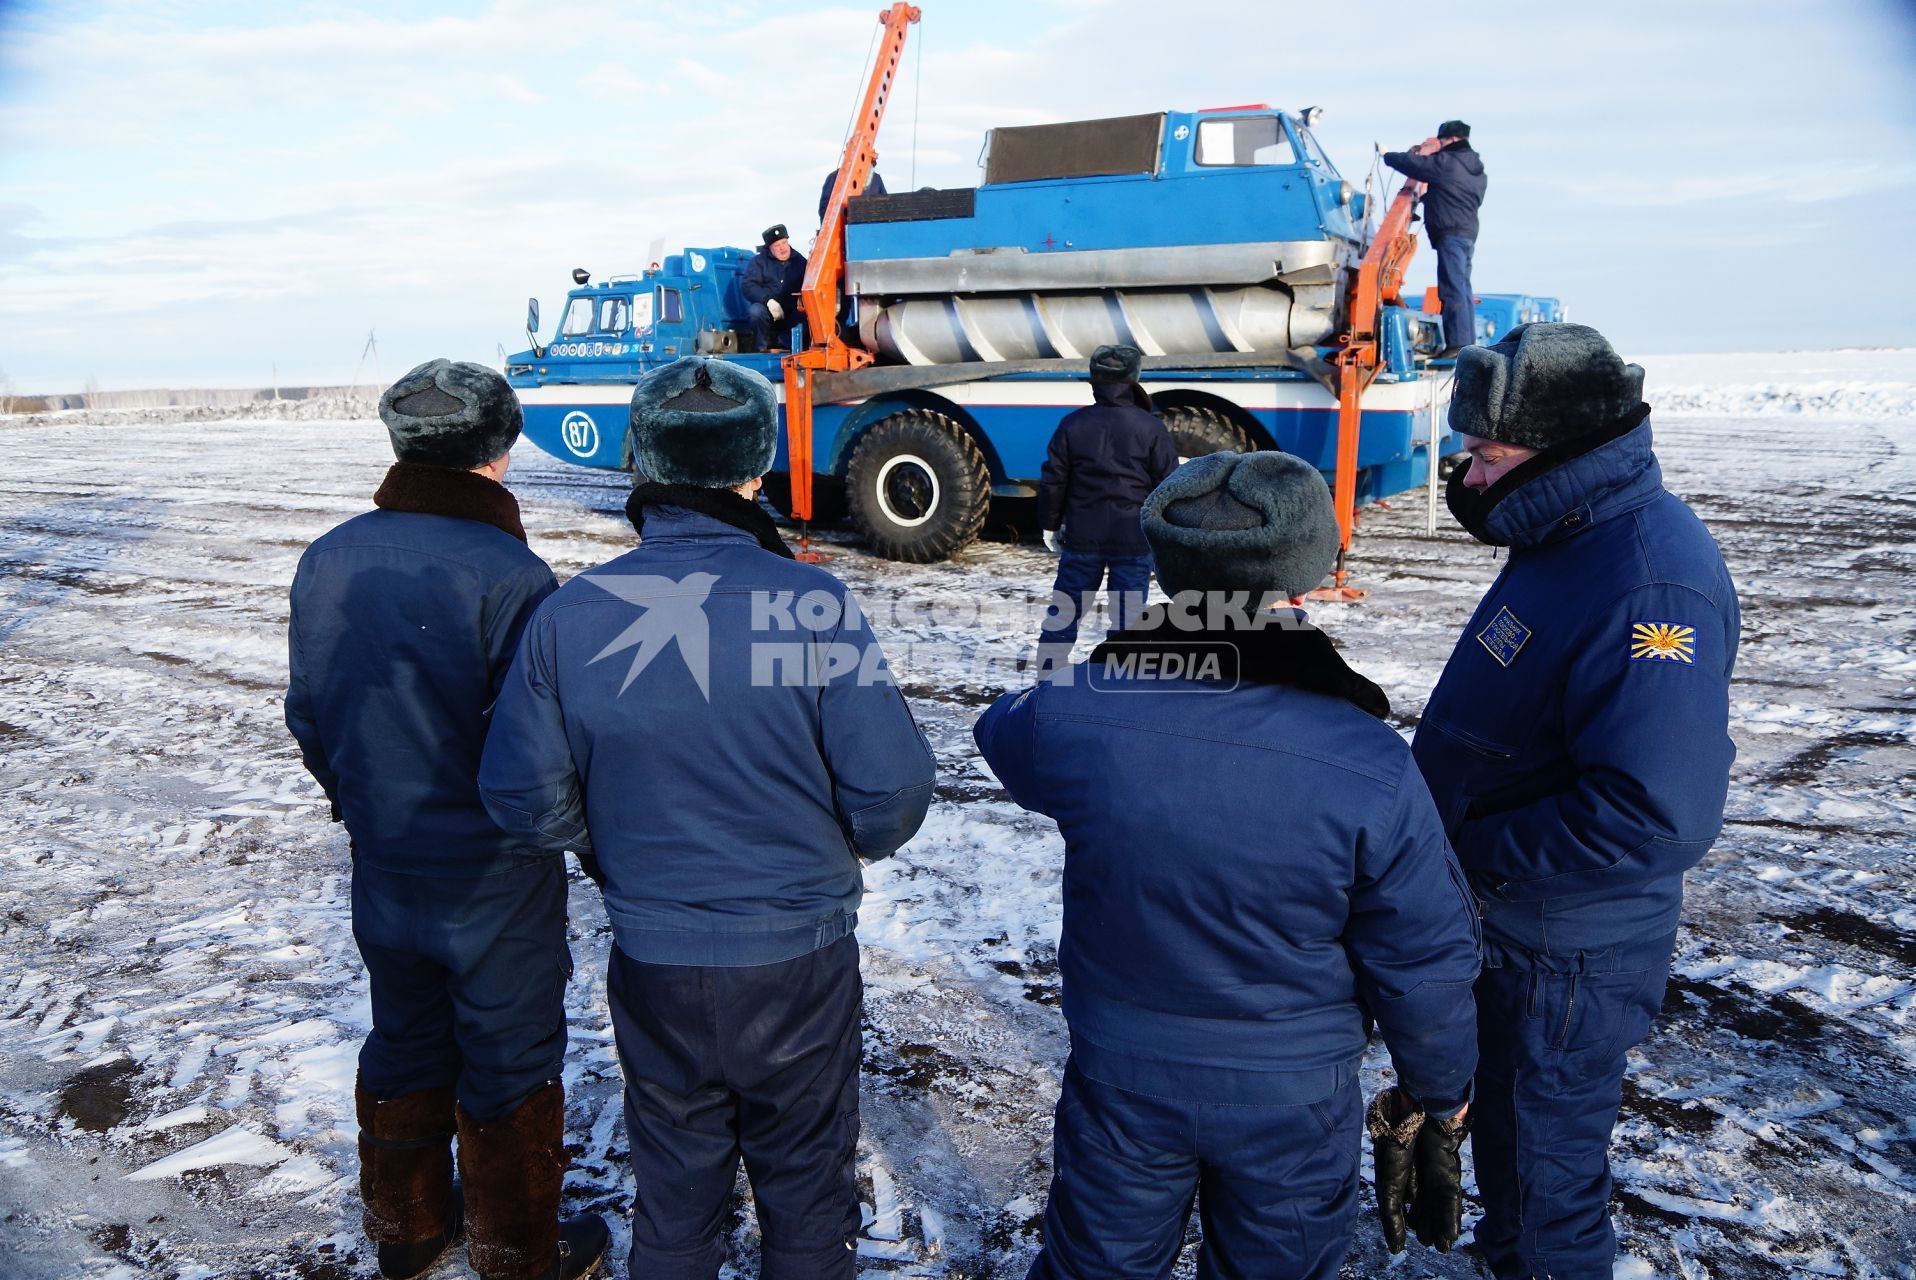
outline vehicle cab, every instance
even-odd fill
[[[615,275],[596,285],[585,268],[576,269],[554,333],[544,345],[539,344],[540,310],[537,298],[528,301],[527,336],[534,346],[508,357],[506,375],[523,405],[527,435],[544,450],[594,466],[629,465],[625,447],[626,415],[633,384],[646,372],[689,354],[722,355],[779,382],[780,353],[740,353],[740,334],[749,332],[747,305],[738,284],[753,252],[726,247],[684,250],[637,274]]]

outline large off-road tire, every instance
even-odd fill
[[[854,523],[877,554],[899,561],[923,563],[943,560],[976,538],[989,509],[991,486],[988,468],[980,450],[957,422],[933,410],[909,410],[881,420],[860,437],[848,465],[848,503]]]
[[[1256,448],[1246,431],[1217,410],[1199,406],[1173,406],[1162,410],[1159,415],[1171,434],[1180,462],[1207,454],[1226,451],[1249,452]]]
[[[836,477],[814,472],[813,483],[813,513],[810,524],[828,529],[844,520],[847,510],[844,481]],[[764,477],[764,495],[776,510],[788,519],[793,519],[790,478],[788,472],[771,472]]]

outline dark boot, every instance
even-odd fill
[[[468,1260],[481,1280],[575,1280],[596,1270],[606,1251],[610,1234],[603,1221],[592,1214],[560,1224],[558,1213],[563,1178],[568,1162],[564,1149],[564,1100],[562,1086],[555,1081],[536,1090],[508,1114],[486,1123],[474,1119],[462,1106],[457,1110],[459,1167],[467,1204]]]
[[[454,1097],[452,1087],[437,1088],[383,1100],[362,1086],[356,1086],[364,1231],[376,1245],[381,1274],[389,1280],[409,1280],[429,1269],[459,1237],[462,1209],[453,1185],[451,1143],[454,1130]]]

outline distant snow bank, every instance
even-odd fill
[[[1916,348],[1811,352],[1652,355],[1627,356],[1646,368],[1646,397],[1656,412],[1669,415],[1733,417],[1803,415],[1851,419],[1916,418]],[[247,420],[296,421],[376,419],[377,398],[362,391],[237,405],[217,404],[59,410],[43,413],[0,416],[0,427],[29,424],[105,425]]]
[[[1645,397],[1660,414],[1733,417],[1801,415],[1862,419],[1916,417],[1916,349],[1874,349],[1818,352],[1755,353],[1630,356],[1647,370]]]
[[[377,397],[360,393],[322,395],[296,400],[260,401],[244,404],[159,405],[138,407],[59,410],[28,414],[0,415],[0,427],[53,424],[78,426],[95,425],[175,423],[197,421],[301,421],[377,419]]]

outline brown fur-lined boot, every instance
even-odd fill
[[[588,1215],[561,1223],[557,1217],[567,1159],[564,1149],[564,1101],[562,1085],[554,1081],[536,1090],[510,1112],[494,1121],[479,1122],[461,1107],[457,1110],[459,1168],[467,1202],[468,1261],[482,1280],[577,1280],[597,1270],[609,1246],[609,1230],[598,1216]]]
[[[354,1097],[360,1129],[359,1145],[364,1232],[377,1248],[380,1273],[389,1280],[408,1280],[428,1270],[460,1237],[461,1207],[453,1182],[454,1091],[449,1085],[383,1100],[357,1083]]]

